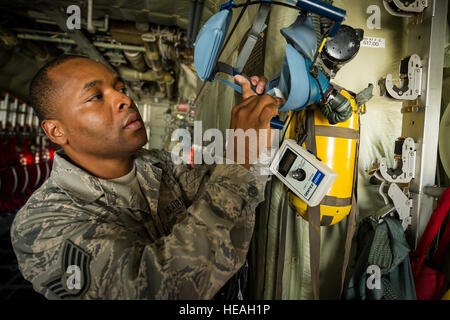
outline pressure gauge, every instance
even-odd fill
[[[286,140],[275,157],[270,168],[271,172],[277,176],[291,191],[310,206],[318,206],[322,200],[330,189],[337,176],[337,174],[305,149],[300,146],[293,140]]]

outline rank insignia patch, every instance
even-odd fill
[[[62,271],[61,275],[54,278],[43,285],[46,287],[56,295],[62,299],[71,299],[80,297],[89,288],[90,282],[90,274],[89,270],[90,256],[85,251],[68,240],[65,241],[61,259],[62,261],[61,265]]]

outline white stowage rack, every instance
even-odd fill
[[[337,176],[331,169],[313,155],[299,145],[293,140],[285,140],[285,141],[276,155],[270,167],[271,172],[279,178],[288,188],[309,205],[313,207],[319,205],[322,200],[330,189]]]

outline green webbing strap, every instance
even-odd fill
[[[356,199],[355,193],[352,198],[353,199],[352,203],[352,207],[350,213],[348,217],[347,231],[345,245],[344,253],[344,257],[341,276],[341,280],[340,297],[343,291],[346,278],[346,274],[350,255],[352,242],[356,229],[356,220],[359,213],[358,205]]]
[[[242,49],[239,55],[236,63],[234,67],[235,71],[241,74],[256,44],[260,37],[260,34],[265,30],[267,26],[265,23],[271,8],[271,3],[262,3],[260,7],[257,15],[253,24],[252,28],[249,32],[247,40]]]
[[[327,206],[340,207],[344,207],[352,205],[352,198],[340,198],[329,196],[325,196],[323,200],[321,201],[321,205]]]
[[[320,227],[321,223],[320,218],[320,204],[315,207],[308,207],[309,236],[310,256],[310,268],[312,283],[314,298],[315,300],[319,300],[320,296],[320,281],[319,277],[320,267]],[[306,148],[316,156],[317,156],[316,136],[314,116],[314,112],[311,108],[306,110],[306,115],[307,137],[305,142]]]
[[[338,127],[326,126],[316,126],[315,128],[316,136],[332,137],[337,138],[351,139],[355,140],[359,138],[359,132],[353,129],[349,128]]]
[[[306,110],[306,120],[307,136],[305,141],[306,147],[307,150],[317,156],[316,139],[315,125],[314,116],[314,111],[310,108]]]
[[[319,129],[315,126],[314,115],[314,111],[310,109],[306,110],[307,138],[305,142],[308,150],[317,156],[316,135],[319,136],[318,130],[322,132],[321,137],[325,133],[329,136],[335,136],[340,134],[340,137],[350,139],[357,139],[357,143],[354,173],[352,199],[342,199],[331,197],[325,197],[319,205],[315,207],[308,207],[309,221],[310,260],[311,275],[314,296],[314,300],[318,300],[320,296],[320,279],[319,275],[320,269],[320,205],[326,205],[345,206],[352,205],[348,219],[348,223],[344,254],[344,258],[341,277],[341,287],[340,294],[342,294],[344,285],[346,272],[350,255],[352,241],[356,227],[356,218],[359,213],[356,197],[358,170],[359,142],[359,131],[351,129],[346,130],[342,130],[336,133],[330,131],[323,126]],[[331,129],[338,129],[338,127],[328,127]]]
[[[320,203],[317,207],[308,207],[308,211],[309,231],[310,253],[310,264],[312,284],[314,297],[315,301],[320,299],[320,280],[319,276],[320,268]]]
[[[341,284],[340,297],[343,291],[346,278],[346,273],[350,256],[351,250],[352,241],[356,230],[357,219],[359,215],[359,208],[357,202],[357,190],[358,178],[359,156],[359,145],[360,147],[359,132],[358,130],[358,136],[357,141],[355,161],[352,197],[352,207],[348,219],[346,239],[345,244],[344,257],[342,269],[341,280]],[[358,126],[360,131],[360,119],[358,119]]]
[[[281,300],[283,297],[282,293],[283,285],[283,275],[285,259],[286,235],[288,215],[289,208],[288,207],[289,199],[288,201],[287,193],[285,193],[285,197],[283,199],[283,205],[282,210],[279,214],[281,215],[281,231],[279,237],[279,244],[277,262],[277,282],[276,286],[275,299]]]

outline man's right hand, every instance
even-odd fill
[[[242,88],[242,95],[243,101],[232,109],[230,129],[236,130],[241,129],[245,132],[249,129],[255,129],[258,140],[257,145],[251,144],[247,140],[245,144],[245,150],[238,149],[237,139],[235,137],[234,150],[234,161],[239,158],[236,155],[245,153],[245,164],[242,164],[245,168],[250,169],[250,160],[258,157],[263,150],[259,150],[260,143],[258,139],[266,137],[267,140],[260,145],[270,149],[272,145],[273,132],[270,126],[271,119],[279,114],[279,106],[283,103],[282,99],[272,97],[266,94],[259,96],[251,89],[250,82],[244,77],[236,75],[235,79]],[[252,77],[252,81],[256,82],[257,89],[265,86],[266,80],[263,78]],[[262,130],[268,130],[266,135],[261,134]]]

